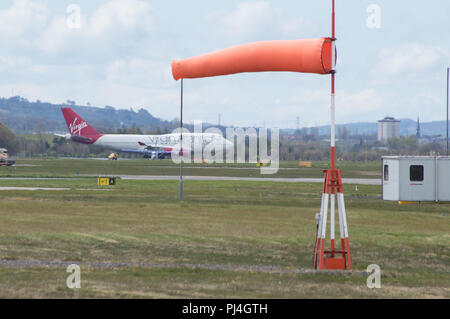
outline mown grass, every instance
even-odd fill
[[[283,269],[310,268],[315,232],[314,214],[320,209],[321,184],[211,181],[185,181],[185,199],[181,204],[178,200],[178,183],[171,181],[139,181],[119,180],[117,186],[102,188],[96,187],[96,178],[41,180],[0,180],[0,186],[68,187],[71,191],[0,191],[0,259],[25,260],[77,261],[81,263],[104,262],[121,263],[252,265],[273,266]],[[82,289],[75,292],[65,287],[67,274],[63,268],[40,268],[24,269],[0,268],[0,297],[248,297],[287,298],[310,297],[450,297],[450,205],[426,203],[400,206],[395,203],[380,201],[380,186],[345,185],[346,201],[354,269],[363,272],[368,265],[374,263],[380,265],[383,275],[381,289],[371,290],[366,287],[366,277],[358,275],[302,274],[272,274],[261,272],[248,272],[175,268],[159,268],[93,269],[87,265],[82,267]]]
[[[29,176],[36,177],[79,177],[85,175],[167,175],[179,175],[179,166],[170,160],[153,160],[139,159],[112,161],[89,159],[17,159],[17,167],[0,167],[0,177],[25,177]],[[322,170],[329,168],[327,162],[314,162],[312,168],[299,167],[297,162],[287,161],[280,163],[280,170],[275,175],[262,175],[256,164],[245,163],[241,164],[215,163],[184,163],[184,175],[189,176],[224,176],[247,177],[278,177],[293,178],[310,177],[323,178]],[[343,169],[343,177],[376,178],[380,178],[380,162],[360,163],[339,162],[337,167]]]
[[[82,268],[81,283],[81,289],[73,290],[66,288],[66,274],[65,269],[30,269],[24,270],[0,269],[0,276],[5,279],[0,282],[1,296],[15,297],[36,298],[44,296],[50,298],[209,298],[213,296],[217,298],[321,298],[409,298],[413,297],[440,298],[448,296],[448,291],[441,287],[412,286],[408,287],[385,283],[381,289],[367,289],[364,277],[354,275],[346,276],[338,276],[330,274],[280,275],[254,272],[244,273],[225,271],[218,271],[183,269],[166,269],[162,268],[148,269],[129,268],[118,270],[97,270],[90,268]]]

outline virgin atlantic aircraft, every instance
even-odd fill
[[[174,152],[181,152],[180,133],[160,135],[143,135],[121,134],[100,134],[80,116],[70,108],[61,108],[62,112],[69,130],[69,134],[63,137],[69,138],[73,141],[80,143],[95,145],[118,152],[133,153],[137,153],[154,158],[163,158]],[[207,133],[183,133],[183,151],[192,151],[196,145],[201,145],[202,149],[207,146],[211,149],[218,149],[222,147],[228,148],[233,146],[234,144],[219,134]]]

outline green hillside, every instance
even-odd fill
[[[147,131],[164,131],[174,126],[172,122],[162,120],[153,116],[146,110],[142,108],[137,111],[132,110],[116,109],[110,105],[103,108],[97,107],[76,105],[74,101],[67,101],[67,103],[59,104],[44,103],[39,101],[31,102],[19,96],[8,98],[0,98],[0,122],[5,124],[17,134],[26,134],[40,132],[65,132],[67,129],[61,111],[61,107],[71,107],[92,125],[102,131],[116,130],[120,128],[138,127],[142,130]]]

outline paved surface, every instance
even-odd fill
[[[323,178],[269,178],[231,177],[207,176],[183,176],[183,180],[210,181],[244,181],[267,182],[281,182],[302,183],[300,182],[309,183],[323,183]],[[179,180],[179,176],[168,176],[146,175],[116,175],[120,178],[126,180]],[[381,185],[381,180],[377,179],[348,178],[343,178],[343,183],[346,184],[374,185]]]
[[[72,189],[68,188],[53,188],[35,187],[0,187],[0,191],[20,190],[25,191],[69,191]],[[79,188],[78,191],[114,191],[111,189],[95,189]]]
[[[262,168],[254,166],[256,167],[240,167],[220,166],[184,166],[184,169],[207,169],[212,170],[216,169],[237,170],[262,170],[260,169]],[[152,165],[151,168],[158,168],[179,169],[179,167],[174,166]],[[278,170],[299,170],[299,168],[278,168]]]
[[[15,164],[14,167],[40,167],[41,165],[25,164]]]
[[[37,191],[41,190],[46,191],[67,191],[71,189],[69,188],[50,188],[32,187],[0,187],[0,191],[13,190],[18,190],[33,191]]]
[[[0,177],[0,180],[83,180],[80,178],[60,178],[56,177],[52,178],[32,177]]]
[[[245,177],[234,177],[212,176],[183,176],[183,180],[208,181],[245,181],[268,182],[313,183],[323,183],[323,178],[273,178],[263,177],[259,178]],[[179,180],[179,176],[155,175],[114,175],[124,180]],[[381,179],[345,178],[343,178],[343,184],[373,185],[381,185]],[[27,178],[25,177],[11,178],[7,177],[5,178],[0,178],[0,180],[59,180],[63,179],[68,180],[73,180],[77,178],[35,178],[31,177]],[[92,175],[82,175],[84,176],[99,177]]]

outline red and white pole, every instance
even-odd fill
[[[331,75],[331,102],[330,107],[331,125],[330,144],[331,142],[330,153],[330,167],[333,172],[335,169],[335,109],[335,72],[336,64],[335,27],[335,0],[332,0],[332,46],[331,51],[332,61],[331,66],[332,70]],[[330,226],[331,232],[330,236],[331,242],[331,250],[334,258],[335,242],[335,191],[333,187],[331,190],[331,203]]]
[[[330,151],[331,161],[331,170],[335,170],[335,79],[336,57],[336,48],[335,43],[336,39],[335,34],[335,0],[332,0],[332,47],[331,52],[332,60],[331,83],[331,141],[331,147]]]
[[[315,246],[314,261],[314,268],[319,270],[330,269],[347,269],[351,270],[352,268],[348,234],[347,220],[344,199],[341,171],[336,169],[335,160],[335,144],[336,140],[335,135],[335,97],[336,69],[335,22],[335,0],[332,0],[332,34],[331,41],[332,45],[331,62],[331,98],[330,113],[331,121],[330,154],[330,169],[324,171],[325,175],[318,229]],[[341,239],[341,249],[336,251],[335,242],[335,225],[336,203],[338,207],[339,232]],[[330,211],[330,229],[331,249],[325,250],[326,233],[327,229],[328,211]],[[328,206],[330,203],[330,210]]]

